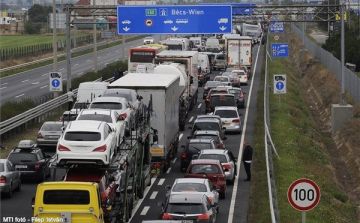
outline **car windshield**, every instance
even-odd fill
[[[37,161],[37,158],[35,154],[31,153],[11,153],[8,158],[12,163],[25,162],[33,162]]]
[[[225,56],[223,55],[217,55],[216,58],[218,60],[225,60]]]
[[[211,143],[189,143],[189,150],[201,150],[208,149],[212,149]]]
[[[62,123],[45,123],[41,128],[42,131],[61,131],[61,129],[63,125]]]
[[[63,114],[63,116],[61,118],[62,121],[71,121],[76,120],[77,116],[77,114]]]
[[[226,82],[229,82],[229,78],[227,77],[216,77],[215,76],[214,81]]]
[[[88,104],[84,102],[85,103],[75,103],[74,107],[72,108],[75,109],[83,109],[87,108]]]
[[[108,123],[112,123],[112,119],[110,115],[96,114],[86,114],[79,116],[78,120],[88,120],[103,121]]]
[[[102,109],[119,110],[123,109],[122,108],[122,104],[120,103],[103,102],[97,102],[90,105],[90,107],[91,109],[95,108]]]
[[[199,123],[195,123],[193,130],[193,131],[202,130],[212,130],[219,131],[219,124],[214,122],[197,122]]]
[[[166,213],[181,214],[200,214],[204,213],[205,210],[204,209],[203,204],[182,203],[181,203],[169,203],[166,209]]]
[[[70,141],[100,141],[101,139],[101,134],[97,132],[66,132],[65,136],[65,140]]]
[[[213,139],[214,141],[218,141],[218,136],[214,135],[197,135],[193,138],[200,139]]]
[[[228,90],[230,94],[240,94],[241,90],[235,89],[230,89]]]
[[[222,163],[227,163],[227,160],[225,155],[219,154],[202,154],[197,158],[200,159],[206,159],[219,160],[221,164]]]
[[[208,81],[205,86],[206,87],[216,87],[221,85],[221,82],[217,81]]]
[[[190,173],[195,174],[199,174],[203,173],[210,174],[220,174],[221,172],[218,166],[217,165],[205,164],[196,164],[191,166]]]
[[[0,172],[4,172],[5,170],[5,168],[4,163],[0,163]]]
[[[195,191],[200,192],[207,192],[206,186],[204,184],[198,183],[178,183],[173,187],[172,191],[175,192]]]
[[[234,110],[216,110],[215,113],[215,115],[217,115],[221,117],[222,118],[237,118],[238,116],[237,112]]]
[[[103,96],[104,97],[122,97],[126,99],[128,101],[132,101],[131,95],[127,93],[123,92],[115,91],[117,92],[105,92]]]
[[[210,100],[210,107],[223,106],[235,106],[234,96],[229,96],[222,95],[218,96],[212,96]]]

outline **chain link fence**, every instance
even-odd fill
[[[333,56],[332,54],[305,37],[304,43],[306,48],[327,67],[327,69],[331,71],[337,78],[341,83],[341,64],[340,60]],[[344,70],[345,88],[348,93],[354,98],[357,103],[360,103],[360,78],[352,71],[345,67]],[[303,38],[302,30],[297,27],[294,23],[291,23],[291,28],[297,36],[301,39]]]

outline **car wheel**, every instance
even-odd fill
[[[21,180],[19,180],[17,188],[16,187],[15,191],[21,191]]]
[[[13,194],[13,191],[12,186],[13,186],[11,182],[10,187],[10,188],[7,194],[6,193],[6,197],[11,198]]]

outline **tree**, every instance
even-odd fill
[[[39,22],[44,23],[48,21],[48,17],[49,13],[52,13],[52,6],[44,6],[37,4],[36,4],[32,6],[28,11],[29,18],[35,23]]]
[[[24,30],[26,34],[39,34],[40,32],[41,26],[40,24],[36,24],[34,23],[30,20],[29,20],[25,23],[24,28]]]

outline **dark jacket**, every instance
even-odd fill
[[[253,150],[251,146],[249,145],[244,148],[242,160],[245,161],[250,161],[252,160]]]

